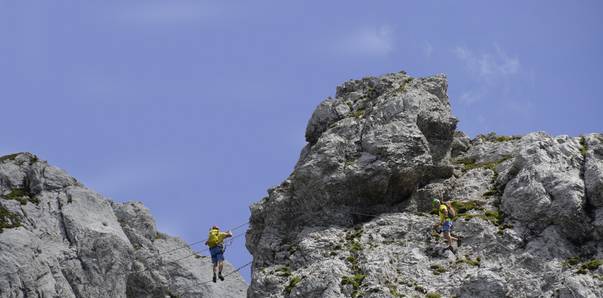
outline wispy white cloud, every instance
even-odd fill
[[[388,26],[380,26],[378,27],[363,27],[351,32],[335,41],[333,48],[338,54],[342,54],[368,56],[386,56],[394,50],[394,38],[392,29]]]
[[[432,44],[428,42],[426,42],[423,47],[423,53],[425,56],[429,58],[433,53],[434,50]]]
[[[492,96],[495,93],[508,92],[508,86],[511,79],[519,74],[521,70],[521,61],[516,57],[509,56],[501,47],[495,44],[492,51],[478,52],[464,46],[457,46],[452,51],[455,57],[461,62],[462,66],[469,74],[469,78],[475,81],[475,87],[471,89],[463,91],[458,100],[465,105],[472,105],[483,100],[488,96]]]
[[[494,45],[495,50],[492,52],[485,52],[477,53],[463,46],[457,46],[453,51],[457,58],[462,61],[467,69],[474,74],[485,79],[497,76],[508,76],[516,74],[520,71],[521,64],[518,58],[508,56],[498,45]]]
[[[470,90],[462,93],[459,99],[462,103],[469,105],[470,105],[479,101],[483,95],[483,91],[481,90]]]

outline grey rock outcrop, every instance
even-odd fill
[[[211,260],[205,256],[198,255],[182,240],[158,232],[150,212],[140,203],[115,203],[88,189],[61,170],[42,161],[32,154],[24,153],[0,157],[0,297],[244,297],[247,286],[239,274],[233,274],[223,283],[211,284]],[[226,273],[235,269],[226,263]]]
[[[603,297],[603,134],[595,133],[581,137],[555,136],[539,133],[509,137],[490,134],[471,139],[456,130],[457,119],[452,115],[447,95],[447,81],[443,75],[426,78],[412,78],[402,72],[347,82],[337,88],[335,97],[321,103],[311,117],[306,132],[307,143],[293,172],[284,182],[268,191],[268,196],[251,207],[251,224],[247,234],[247,246],[254,258],[248,297],[400,297],[404,296],[459,297]],[[431,229],[438,217],[432,212],[431,199],[453,197],[458,214],[454,232],[464,237],[462,245],[453,254],[439,235]]]

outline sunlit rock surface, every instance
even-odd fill
[[[251,225],[247,235],[247,246],[254,258],[252,280],[247,297],[422,297],[429,294],[433,297],[573,297],[603,297],[603,225],[603,134],[595,133],[579,137],[552,136],[539,132],[521,136],[482,135],[472,140],[456,129],[457,120],[452,114],[447,95],[447,79],[442,75],[425,78],[413,78],[402,72],[346,82],[338,87],[334,98],[328,98],[318,106],[309,121],[306,132],[307,143],[291,175],[281,184],[269,190],[268,196],[252,206]],[[452,254],[440,236],[431,229],[438,217],[432,213],[431,201],[448,195],[452,197],[459,213],[454,231],[463,237],[462,245]]]
[[[230,275],[225,281],[214,284],[211,280],[211,261],[208,257],[195,254],[184,241],[158,232],[149,211],[140,203],[115,203],[87,188],[61,170],[48,164],[30,153],[24,153],[0,157],[0,266],[0,297],[245,297],[247,286],[238,273]],[[235,269],[229,264],[225,264],[225,273]]]

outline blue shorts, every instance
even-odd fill
[[[224,261],[223,251],[223,247],[221,245],[217,245],[217,246],[212,247],[211,246],[210,251],[212,262],[214,264],[215,264],[219,261]]]
[[[453,227],[453,222],[449,220],[446,220],[443,224],[442,228],[442,232],[451,232]]]

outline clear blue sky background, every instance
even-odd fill
[[[203,239],[210,224],[232,227],[248,220],[250,204],[264,196],[268,187],[278,184],[290,173],[304,143],[304,128],[315,106],[326,97],[334,95],[335,86],[349,79],[404,70],[415,77],[445,72],[449,79],[449,96],[461,130],[474,137],[477,133],[521,134],[542,130],[554,135],[602,132],[603,1],[462,1],[258,1],[0,1],[0,154],[27,150],[64,169],[90,187],[118,201],[141,200],[151,209],[161,230],[191,242]],[[250,258],[240,237],[226,256],[236,266],[246,263]]]

